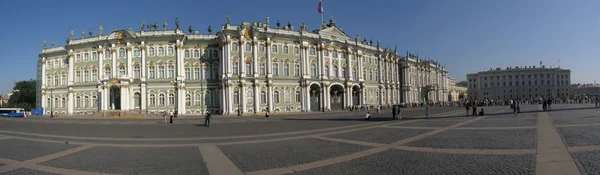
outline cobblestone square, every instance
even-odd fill
[[[385,128],[373,128],[371,129],[367,129],[359,131],[350,132],[330,135],[324,135],[327,137],[338,138],[352,140],[371,142],[388,144],[407,138],[411,137],[431,131],[426,129],[407,129]]]
[[[423,147],[440,148],[473,149],[531,149],[535,148],[535,139],[536,133],[535,129],[516,129],[512,130],[451,130],[406,144],[409,146]]]

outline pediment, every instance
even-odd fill
[[[319,35],[320,35],[326,38],[341,39],[350,39],[348,35],[347,35],[336,27],[329,27],[325,29],[319,31]]]
[[[115,31],[110,34],[107,39],[110,40],[114,39],[118,40],[129,39],[135,38],[137,36],[134,33],[128,30],[117,30],[119,31]]]

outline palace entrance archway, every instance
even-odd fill
[[[109,107],[113,110],[120,110],[121,108],[121,96],[120,98],[121,93],[121,89],[117,86],[116,85],[110,87],[110,101]]]
[[[320,86],[316,84],[312,84],[310,87],[309,94],[310,92],[310,110],[313,111],[319,111],[321,110],[321,106],[320,104],[322,99],[320,98],[322,92],[320,91],[321,87]]]
[[[355,106],[360,105],[360,98],[361,90],[359,86],[353,86],[352,91],[352,104]]]
[[[331,110],[344,110],[344,87],[340,85],[336,84],[330,87],[330,104]]]

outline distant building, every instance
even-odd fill
[[[467,93],[467,88],[466,86],[462,86],[459,84],[455,82],[457,81],[453,78],[449,78],[449,84],[448,82],[449,90],[449,101],[460,101],[464,99],[466,99]]]
[[[573,84],[572,87],[573,95],[576,96],[587,96],[596,95],[600,95],[600,84]]]
[[[483,100],[487,99],[491,100],[522,99],[530,99],[540,97],[567,97],[574,94],[570,93],[570,75],[571,71],[567,69],[539,67],[534,66],[522,67],[509,67],[505,69],[498,68],[487,71],[480,72],[467,75],[469,100]]]

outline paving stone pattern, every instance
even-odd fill
[[[46,172],[29,169],[24,168],[20,168],[18,169],[4,173],[1,174],[3,175],[58,175],[58,174]]]
[[[600,145],[600,126],[579,126],[577,127],[571,127],[557,128],[558,130],[562,135],[565,139],[569,147],[570,146],[583,146]]]
[[[536,126],[537,124],[537,120],[535,119],[487,119],[483,119],[481,120],[476,121],[460,126],[461,127],[511,127],[530,126]]]
[[[93,147],[86,150],[45,162],[41,163],[48,166],[95,172],[119,174],[155,174],[159,175],[168,174],[208,174],[208,171],[203,160],[198,147],[159,148],[130,148],[108,147]]]
[[[394,126],[401,126],[420,127],[445,127],[449,126],[462,122],[462,120],[424,120],[420,121],[413,122],[407,123],[403,123],[391,125]]]
[[[331,135],[326,135],[324,136],[329,137],[345,139],[361,141],[381,143],[389,144],[403,139],[408,138],[422,134],[431,131],[427,129],[408,129],[386,128],[371,128],[373,129],[368,129]]]
[[[244,172],[262,170],[312,162],[345,155],[350,154],[368,149],[371,147],[326,141],[315,139],[298,139],[300,140],[281,141],[262,143],[238,145],[223,145],[219,147],[225,155],[231,159],[234,164]]]
[[[78,147],[78,145],[72,145],[56,143],[41,142],[37,142],[17,139],[5,139],[0,141],[0,158],[6,158],[19,161],[23,161],[43,156],[63,151],[73,148]]]
[[[473,149],[534,149],[536,142],[535,138],[536,136],[536,129],[513,129],[511,130],[450,130],[408,143],[407,146],[442,148]]]
[[[576,161],[580,163],[580,170],[582,174],[587,174],[585,173],[592,175],[600,174],[600,150],[595,150],[597,151],[592,151],[576,152],[571,154]]]
[[[389,150],[383,152],[341,163],[294,173],[300,175],[316,174],[314,175],[327,174],[362,175],[369,174],[461,174],[534,174],[534,164],[532,163],[535,159],[535,155],[497,155],[484,155],[443,154],[437,153],[411,152],[394,150]]]

